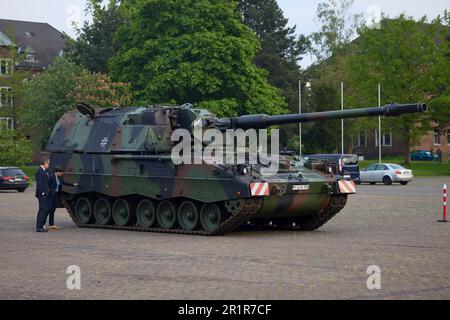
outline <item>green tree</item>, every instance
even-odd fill
[[[295,110],[298,105],[298,82],[300,75],[300,69],[298,62],[302,60],[307,48],[307,41],[305,36],[296,36],[296,26],[289,27],[287,19],[275,0],[240,0],[239,7],[242,14],[244,24],[250,27],[256,34],[261,44],[261,49],[256,55],[254,60],[256,65],[265,69],[269,72],[268,77],[269,82],[274,86],[283,90],[283,94],[289,103],[291,110]]]
[[[82,100],[98,107],[117,107],[126,105],[131,103],[131,95],[126,84],[112,82],[108,76],[97,74],[91,74],[85,69],[75,64],[66,58],[62,57],[55,60],[54,65],[42,73],[25,82],[23,90],[23,105],[20,116],[22,126],[26,129],[27,133],[31,136],[33,145],[37,149],[43,148],[55,124],[64,113],[73,109],[80,100]]]
[[[117,53],[119,46],[118,42],[114,42],[114,35],[117,30],[122,24],[127,22],[120,8],[120,1],[116,0],[109,0],[108,5],[103,5],[104,1],[100,0],[89,0],[86,9],[86,14],[92,16],[92,23],[85,22],[82,27],[77,29],[77,39],[68,39],[65,51],[67,55],[71,60],[92,72],[108,73],[108,67],[107,63],[109,59]]]
[[[340,146],[341,142],[340,135],[340,120],[333,120],[325,122],[314,122],[303,124],[304,131],[303,139],[302,139],[305,149],[305,153],[309,154],[316,153],[336,153],[340,152]],[[318,79],[318,80],[311,82],[311,86],[305,89],[305,103],[304,108],[308,112],[314,109],[314,112],[329,111],[331,106],[334,106],[339,99],[339,92],[336,87],[329,84]]]
[[[444,134],[446,129],[449,130],[450,124],[450,90],[442,95],[432,100],[429,105],[430,109],[430,118],[437,126],[440,130],[442,136]]]
[[[317,20],[320,26],[319,31],[312,33],[308,38],[310,43],[309,52],[316,58],[316,62],[302,73],[302,84],[310,83],[311,87],[307,90],[303,89],[304,111],[309,112],[336,110],[341,108],[340,90],[341,82],[344,82],[344,102],[346,109],[352,102],[352,89],[350,85],[347,64],[349,53],[351,49],[350,43],[356,32],[356,25],[362,15],[352,15],[350,9],[354,0],[326,0],[319,3],[316,10]],[[341,152],[340,137],[341,129],[340,120],[325,123],[320,122],[303,125],[305,137],[304,141],[306,152]],[[344,146],[348,148],[350,134],[354,131],[358,121],[351,119],[345,119],[345,135],[346,140]]]
[[[130,24],[122,26],[117,33],[117,40],[122,44],[118,54],[110,60],[110,69],[114,80],[131,83],[135,98],[141,103],[179,103],[190,102],[199,107],[206,107],[220,116],[259,112],[272,113],[283,113],[286,105],[278,90],[267,83],[267,72],[253,64],[253,60],[260,47],[258,40],[252,31],[241,22],[234,1],[190,0],[139,0],[126,10]]]
[[[255,56],[254,63],[268,71],[268,80],[270,84],[280,89],[287,103],[291,113],[298,113],[298,82],[301,76],[299,64],[308,47],[307,39],[304,35],[296,36],[296,26],[288,27],[288,19],[284,16],[283,12],[279,7],[276,0],[239,0],[239,7],[242,17],[242,21],[255,32],[261,44],[261,49]],[[294,141],[298,141],[298,134],[295,125],[281,127],[281,141],[287,141],[291,139],[295,136]]]
[[[394,102],[404,103],[429,101],[431,97],[438,96],[448,88],[450,72],[450,64],[446,54],[448,49],[445,39],[448,32],[447,28],[442,25],[440,18],[428,24],[425,17],[416,22],[413,18],[402,15],[395,19],[383,19],[380,29],[371,29],[365,26],[359,30],[360,36],[355,43],[357,50],[350,60],[348,65],[353,87],[360,95],[357,100],[363,104],[375,100],[376,94],[366,94],[372,92],[379,82],[382,87],[382,97],[383,103]],[[406,147],[404,151],[405,163],[410,163],[410,146],[416,143],[421,136],[429,129],[429,116],[415,114],[393,119],[383,120],[387,125],[401,132],[403,141]]]
[[[9,129],[1,128],[0,131],[0,163],[4,166],[22,166],[31,162],[31,156],[32,154],[30,141],[18,131]]]
[[[349,43],[355,35],[357,25],[359,25],[362,15],[357,15],[351,14],[350,9],[353,4],[354,0],[326,0],[318,4],[316,13],[317,19],[321,26],[319,31],[312,33],[309,37],[310,43],[311,45],[309,49],[311,53],[315,56],[318,61],[323,61],[335,55]]]
[[[28,81],[24,83],[23,96],[23,105],[20,116],[21,124],[25,127],[32,138],[33,146],[37,149],[43,148],[45,143],[58,119],[67,111],[73,108],[75,103],[74,97],[69,97],[68,93],[76,87],[76,79],[83,69],[66,59],[62,58],[58,58],[52,67]]]

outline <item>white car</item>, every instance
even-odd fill
[[[382,182],[386,185],[390,185],[394,182],[398,182],[403,185],[407,184],[413,180],[413,176],[412,171],[401,166],[397,164],[383,163],[379,163],[370,165],[366,168],[360,172],[361,182],[373,184]]]

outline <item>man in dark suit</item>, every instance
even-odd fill
[[[36,186],[36,191],[35,195],[38,200],[39,205],[39,209],[37,215],[36,228],[36,232],[48,232],[44,227],[49,211],[49,202],[50,196],[49,179],[48,168],[50,163],[50,159],[44,159],[40,161],[40,166],[37,171],[35,176]]]
[[[49,182],[51,197],[50,197],[49,220],[49,225],[48,230],[58,230],[62,228],[54,224],[54,214],[58,203],[58,199],[63,185],[68,186],[79,186],[76,182],[75,184],[65,182],[63,177],[64,169],[59,165],[55,167],[55,173],[50,176],[50,182]]]

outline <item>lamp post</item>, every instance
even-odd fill
[[[342,154],[344,154],[344,119],[341,119],[341,146]],[[341,82],[341,109],[343,112],[344,108],[344,84],[345,83]]]
[[[381,116],[379,116],[378,133],[378,138],[379,156],[379,163],[381,163],[382,159],[382,153],[381,140],[382,142],[381,135]],[[381,86],[382,85],[378,84],[378,106],[381,107]]]
[[[299,155],[302,156],[302,123],[299,123]],[[302,95],[301,84],[301,80],[299,80],[299,114],[303,113],[302,112]]]

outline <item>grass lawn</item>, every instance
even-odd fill
[[[387,163],[392,163],[399,164],[413,171],[414,176],[450,176],[450,163],[446,162],[440,163],[433,161],[412,161],[410,165],[404,165],[403,157],[397,157],[393,158],[387,158],[382,160],[382,162]],[[360,161],[360,169],[364,169],[371,164],[378,163],[378,160],[366,160],[364,161]]]

